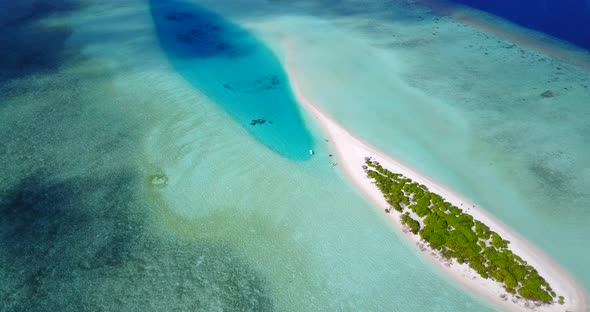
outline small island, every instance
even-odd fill
[[[447,260],[453,259],[460,264],[466,264],[478,273],[482,278],[491,279],[501,284],[508,293],[539,303],[548,303],[558,302],[564,305],[564,298],[556,294],[545,280],[534,268],[508,248],[510,242],[505,240],[487,226],[447,201],[437,194],[430,192],[426,186],[416,183],[400,174],[394,173],[384,168],[377,162],[367,157],[363,168],[369,177],[379,189],[391,207],[385,210],[388,214],[394,210],[401,214],[401,222],[412,234],[417,235],[433,249],[439,252]]]
[[[548,312],[579,311],[588,311],[590,301],[583,286],[568,272],[532,244],[489,215],[480,207],[436,181],[382,152],[348,131],[321,110],[303,92],[298,82],[306,80],[297,73],[297,59],[290,43],[285,41],[287,70],[295,97],[324,129],[329,138],[329,144],[345,176],[374,206],[387,212],[388,220],[401,227],[408,241],[416,244],[421,251],[429,251],[430,255],[440,263],[442,270],[476,294],[507,311],[544,311]],[[457,208],[464,205],[466,210]],[[377,157],[382,164],[375,161]]]

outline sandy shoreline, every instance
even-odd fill
[[[297,82],[305,77],[304,73],[299,73],[294,51],[285,41],[285,66],[296,98],[321,126],[329,137],[340,168],[354,185],[381,211],[389,206],[381,193],[366,176],[361,166],[364,162],[364,157],[372,157],[380,162],[382,166],[393,172],[400,173],[417,182],[426,185],[431,191],[440,195],[453,204],[465,210],[475,218],[487,225],[505,239],[511,241],[509,248],[538,270],[539,274],[546,279],[557,294],[565,297],[565,305],[558,304],[538,306],[509,296],[501,297],[505,292],[499,283],[482,278],[474,271],[465,264],[451,263],[444,261],[421,242],[418,236],[411,234],[404,230],[399,220],[399,214],[393,213],[387,215],[397,229],[405,232],[403,236],[407,238],[423,252],[432,254],[425,257],[431,260],[456,280],[497,306],[505,310],[518,311],[522,310],[549,311],[589,311],[588,300],[583,287],[567,272],[540,250],[488,214],[481,208],[428,177],[418,172],[387,155],[382,153],[362,140],[354,136],[317,108],[311,100],[306,97]]]

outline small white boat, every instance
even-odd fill
[[[310,155],[313,155],[314,153],[314,151],[310,149],[309,152]]]

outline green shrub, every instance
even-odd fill
[[[508,272],[506,270],[504,277],[505,275],[504,281],[505,285],[510,288],[515,288],[518,286],[518,282],[514,276]]]
[[[490,230],[488,226],[482,223],[460,209],[446,201],[437,194],[432,193],[424,186],[416,183],[402,175],[393,173],[378,165],[374,165],[369,161],[365,161],[368,166],[376,170],[369,170],[368,177],[374,180],[377,186],[393,209],[400,212],[404,211],[402,204],[422,218],[425,226],[421,229],[420,222],[411,218],[407,212],[401,216],[401,222],[408,227],[411,232],[418,235],[434,249],[439,251],[443,257],[456,259],[459,264],[469,260],[469,266],[484,278],[493,278],[503,285],[507,292],[514,294],[518,294],[524,298],[544,302],[551,302],[556,295],[548,284],[533,267],[527,264],[524,260],[507,249],[510,242],[501,238],[498,234]],[[485,240],[490,240],[491,246],[486,246]],[[563,303],[563,297],[559,296],[559,302]],[[416,202],[410,205],[411,200]]]
[[[391,205],[396,211],[403,212],[403,208],[400,206],[398,202],[393,201],[389,203],[391,204]]]
[[[412,218],[407,214],[403,214],[401,218],[401,222],[409,228],[410,232],[417,235],[420,230],[420,223]]]

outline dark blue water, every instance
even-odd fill
[[[590,0],[520,0],[516,1],[512,0],[454,0],[456,2],[470,6],[493,14],[509,20],[515,23],[528,28],[543,32],[547,34],[570,42],[580,47],[590,50]]]
[[[243,29],[198,6],[182,1],[151,0],[151,11],[161,44],[177,72],[199,90],[211,98],[259,141],[276,152],[290,159],[301,160],[310,158],[308,151],[313,147],[312,137],[303,122],[289,86],[285,72],[274,54],[253,36]]]

